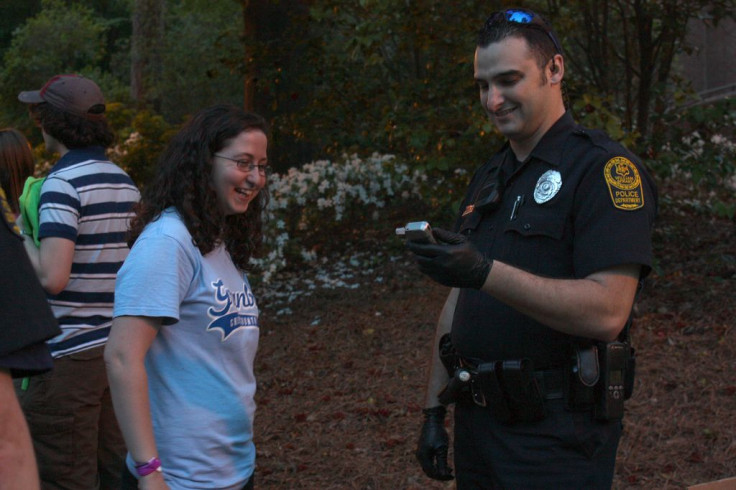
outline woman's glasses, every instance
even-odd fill
[[[219,154],[214,154],[214,156],[218,157],[235,162],[238,169],[244,172],[251,173],[254,169],[258,169],[258,173],[261,175],[267,175],[270,170],[270,166],[267,164],[256,164],[246,160],[242,160],[229,157]]]

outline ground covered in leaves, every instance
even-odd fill
[[[338,261],[325,269],[288,273],[260,292],[262,312],[261,343],[256,364],[258,382],[256,428],[257,460],[256,485],[262,489],[451,489],[455,484],[435,482],[424,477],[412,454],[421,422],[421,406],[434,326],[448,290],[420,276],[406,254],[396,250],[375,257],[374,266],[365,267],[365,257]],[[618,455],[614,489],[675,489],[736,475],[736,299],[736,224],[733,219],[713,217],[698,200],[687,199],[687,190],[669,189],[662,191],[663,201],[655,233],[657,264],[637,305],[633,338],[638,354],[638,373],[634,396],[626,405],[625,429]]]

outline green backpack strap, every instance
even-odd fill
[[[30,176],[25,182],[23,191],[19,199],[20,208],[24,226],[24,231],[31,235],[37,247],[40,246],[40,240],[38,239],[39,225],[39,209],[41,189],[46,177],[38,178]]]

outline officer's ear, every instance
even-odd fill
[[[564,59],[561,54],[555,54],[551,60],[548,65],[550,82],[553,84],[560,84],[564,76]]]

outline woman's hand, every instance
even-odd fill
[[[138,488],[141,490],[169,490],[169,487],[166,483],[163,477],[163,473],[158,471],[154,471],[154,472],[138,480]]]

